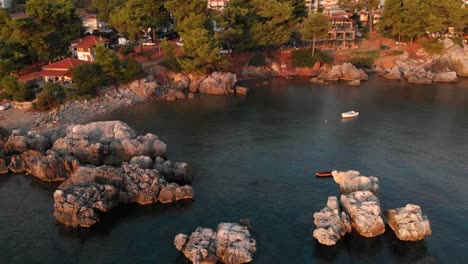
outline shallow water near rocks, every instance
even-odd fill
[[[17,175],[0,176],[0,263],[188,263],[172,244],[176,233],[192,233],[197,226],[216,228],[219,222],[235,222],[248,217],[259,248],[252,263],[456,263],[468,257],[465,240],[468,235],[468,139],[468,78],[454,84],[437,84],[430,86],[416,86],[374,77],[360,87],[348,87],[344,82],[326,86],[309,83],[305,80],[274,80],[266,87],[257,87],[253,81],[244,84],[255,89],[255,93],[247,97],[223,96],[203,96],[190,100],[171,102],[156,101],[97,118],[97,120],[122,120],[142,134],[149,132],[157,134],[168,144],[168,157],[172,160],[188,161],[193,167],[195,200],[172,205],[126,205],[115,208],[96,225],[88,229],[70,229],[56,223],[53,214],[53,192],[56,185],[41,182],[29,176]],[[399,242],[388,226],[385,234],[376,238],[366,239],[350,233],[334,247],[321,246],[313,238],[313,212],[325,207],[328,195],[338,195],[339,189],[331,178],[315,178],[314,172],[328,169],[355,169],[366,175],[378,176],[381,182],[380,199],[384,210],[412,203],[418,204],[430,219],[433,235],[420,242]],[[360,111],[360,117],[341,121],[340,113],[350,110]]]

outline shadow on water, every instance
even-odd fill
[[[177,203],[169,204],[164,204],[140,205],[135,203],[131,204],[122,204],[115,207],[107,213],[101,215],[98,223],[89,228],[72,228],[59,224],[57,224],[60,236],[66,238],[79,238],[83,243],[83,241],[97,237],[105,237],[111,234],[120,224],[130,220],[134,220],[146,218],[154,220],[166,214],[174,214],[185,208],[186,209],[190,207],[193,203],[193,201],[178,201]]]

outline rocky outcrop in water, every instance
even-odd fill
[[[66,225],[76,227],[80,226],[86,227],[99,221],[99,213],[106,212],[119,203],[128,203],[149,204],[157,202],[165,203],[169,203],[192,198],[193,194],[192,187],[188,185],[183,186],[173,183],[169,183],[154,169],[142,169],[137,165],[124,163],[121,167],[99,166],[101,167],[79,167],[77,171],[68,179],[60,185],[54,196],[55,202],[54,206],[55,210],[54,214],[60,222]],[[111,195],[107,192],[103,193],[104,190],[112,190]],[[102,211],[100,205],[105,205]],[[80,195],[84,195],[85,198],[81,199]],[[79,212],[86,212],[84,215]]]
[[[242,77],[247,78],[252,77],[256,78],[269,79],[273,78],[277,76],[277,72],[271,67],[267,66],[258,66],[246,65],[242,70]]]
[[[389,72],[384,75],[385,78],[390,79],[396,80],[400,80],[402,79],[402,75],[400,71],[398,66],[394,66]]]
[[[423,215],[420,206],[411,204],[409,204],[404,207],[388,210],[388,223],[391,228],[395,233],[398,239],[405,241],[415,241],[422,240],[426,236],[431,235],[432,231],[431,230],[430,223],[426,216]]]
[[[313,237],[317,239],[319,243],[330,246],[335,245],[337,241],[347,233],[350,233],[352,229],[351,226],[349,216],[344,212],[340,212],[340,207],[336,196],[328,197],[327,206],[318,212],[314,213],[314,222],[317,227],[313,233]]]
[[[336,170],[332,172],[333,179],[338,185],[339,183],[341,194],[347,194],[356,191],[370,191],[376,194],[379,192],[379,181],[377,177],[371,176],[367,176],[361,175],[359,171],[350,170],[345,172],[343,171],[336,171]]]
[[[157,157],[154,162],[154,168],[158,170],[165,178],[167,180],[171,182],[184,183],[188,183],[192,181],[192,178],[189,172],[189,165],[184,162],[174,162],[165,159],[161,157]]]
[[[156,135],[149,133],[143,136],[136,136],[136,132],[123,122],[117,121],[103,121],[82,125],[72,125],[68,127],[66,136],[60,138],[54,142],[52,149],[62,155],[74,155],[82,164],[103,165],[101,164],[112,165],[119,165],[123,162],[128,161],[135,156],[145,155],[153,158],[164,154],[167,147]]]
[[[208,263],[217,263],[218,260],[227,264],[234,264],[247,263],[253,261],[253,255],[256,251],[256,241],[251,236],[247,227],[232,223],[220,223],[216,233],[212,229],[199,227],[189,236],[182,234],[178,234],[174,240],[174,244],[178,250],[182,252],[185,256],[195,264]]]
[[[150,97],[154,96],[157,88],[157,83],[144,79],[140,79],[134,81],[128,85],[128,89],[135,93],[137,95],[144,99],[150,98]]]
[[[319,76],[318,78],[327,81],[336,81],[342,79],[342,80],[351,81],[360,80],[358,81],[368,80],[368,76],[365,72],[360,69],[358,69],[350,63],[345,63],[341,65],[334,65],[330,70],[322,72]]]
[[[237,82],[237,78],[236,74],[234,74],[227,72],[214,72],[205,78],[200,84],[198,90],[200,93],[216,95],[222,95],[236,92],[235,91],[235,86]]]
[[[46,150],[50,148],[51,144],[50,139],[42,135],[38,134],[34,131],[30,131],[27,133],[21,130],[14,130],[7,140],[4,147],[3,153],[6,155],[16,154],[20,154],[28,150],[36,150],[44,152]]]
[[[447,72],[437,73],[434,77],[432,81],[435,82],[455,82],[458,80],[456,72],[452,71],[451,72]]]
[[[442,57],[442,60],[447,60],[453,70],[460,76],[468,77],[468,46],[461,47],[453,43],[451,39],[446,38],[444,41],[445,53]]]
[[[170,100],[186,98],[188,93],[197,93],[217,95],[222,95],[235,93],[236,89],[237,79],[237,75],[229,72],[216,72],[206,75],[186,75],[182,73],[176,73],[171,71],[166,68],[160,66],[156,66],[152,70],[154,78],[159,85],[156,94],[160,93],[164,97],[168,100]],[[162,93],[158,91],[160,90],[168,91]]]
[[[61,157],[51,150],[44,154],[36,150],[28,150],[18,156],[13,156],[9,165],[9,168],[12,172],[19,173],[25,172],[43,181],[63,181],[69,177],[76,169],[79,164],[79,162],[72,156]]]
[[[369,191],[356,191],[351,193],[341,195],[341,203],[345,212],[350,216],[352,228],[364,237],[374,237],[384,233],[385,231],[385,226],[381,215],[380,202],[378,197]]]

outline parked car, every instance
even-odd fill
[[[356,37],[361,38],[363,37],[363,34],[360,32],[356,32]]]
[[[381,45],[380,48],[382,50],[388,50],[391,48],[389,46],[385,45]]]
[[[145,42],[141,44],[144,46],[154,46],[157,44],[153,42]]]

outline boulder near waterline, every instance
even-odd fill
[[[1,158],[0,159],[0,174],[4,174],[8,173],[9,169],[8,170],[8,166],[5,159]]]
[[[382,218],[379,198],[370,191],[357,191],[350,193],[341,195],[341,203],[345,212],[350,216],[352,228],[364,237],[374,237],[384,233],[385,231],[385,226]]]
[[[313,232],[313,236],[322,244],[330,246],[335,245],[337,241],[347,233],[350,233],[352,229],[351,226],[349,216],[345,212],[341,212],[337,197],[335,196],[328,197],[327,206],[318,212],[314,213],[314,222],[317,227]]]
[[[347,194],[356,191],[370,191],[376,194],[379,192],[379,181],[377,177],[371,176],[367,176],[361,175],[359,171],[352,170],[346,171],[338,171],[336,170],[332,172],[333,179],[338,185],[339,183],[341,194]]]
[[[190,236],[183,234],[178,234],[174,240],[174,244],[178,250],[182,252],[185,256],[195,264],[208,263],[217,263],[218,260],[227,264],[234,264],[247,263],[253,261],[253,255],[256,251],[256,241],[251,236],[247,227],[234,223],[220,223],[216,232],[209,228],[198,227]]]
[[[404,207],[389,210],[387,216],[389,225],[399,239],[405,241],[415,241],[422,240],[426,236],[431,235],[432,231],[431,230],[430,223],[427,217],[423,215],[420,206],[412,204],[409,204]]]

